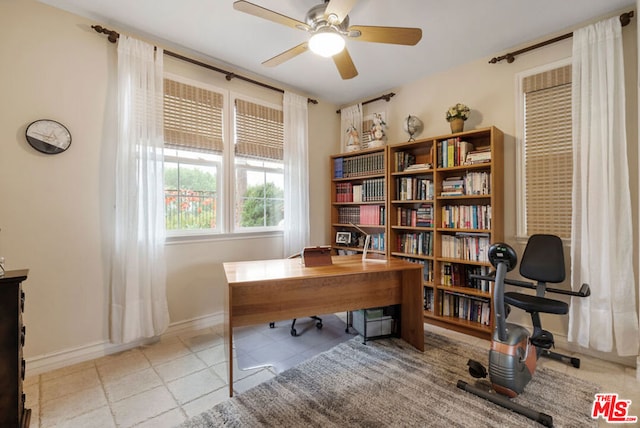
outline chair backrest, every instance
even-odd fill
[[[520,274],[524,277],[535,281],[557,283],[564,281],[565,277],[565,269],[563,247],[562,241],[557,235],[537,234],[531,236],[528,241],[521,260],[520,269]]]

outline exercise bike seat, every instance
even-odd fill
[[[504,302],[508,304],[519,308],[529,313],[546,313],[563,315],[568,313],[568,304],[565,302],[544,297],[540,297],[522,293],[514,292],[506,292],[504,295]]]

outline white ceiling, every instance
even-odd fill
[[[342,105],[354,101],[377,96],[393,88],[443,70],[481,58],[503,55],[511,48],[548,35],[568,31],[580,24],[625,8],[634,9],[636,0],[402,0],[398,1],[358,0],[349,15],[351,25],[418,27],[423,30],[422,40],[415,46],[406,46],[360,42],[348,39],[347,47],[359,72],[358,76],[349,80],[342,80],[332,60],[306,52],[274,68],[264,67],[262,62],[306,40],[308,33],[233,10],[233,0],[39,0],[44,3],[93,19],[98,24],[152,40],[179,53],[194,53],[202,59],[211,58],[268,78],[299,90],[307,95]],[[305,20],[306,12],[322,0],[249,0],[260,6],[301,21]]]

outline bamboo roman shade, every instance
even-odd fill
[[[264,159],[279,160],[283,160],[283,111],[240,99],[235,99],[235,113],[236,139],[235,152],[236,156],[240,156]]]
[[[571,238],[572,160],[572,128],[571,65],[530,76],[523,79],[523,90],[525,94],[525,142],[524,147],[526,191],[526,213],[527,235],[542,233],[556,234],[562,238]]]
[[[219,153],[223,153],[223,106],[224,100],[223,95],[209,90],[168,79],[164,79],[164,130],[165,146],[172,148]]]

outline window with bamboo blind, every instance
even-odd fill
[[[234,226],[237,231],[247,228],[272,228],[281,226],[284,217],[284,166],[283,159],[284,125],[282,109],[252,101],[235,98],[235,171],[236,210],[237,214]]]
[[[538,233],[554,234],[569,240],[571,233],[572,154],[571,65],[567,65],[522,77],[521,84],[524,109],[521,159],[523,168],[521,177],[524,191],[524,215],[520,219],[519,231],[527,236]]]
[[[281,107],[232,97],[228,91],[177,77],[165,77],[164,86],[165,191],[165,209],[166,227],[170,235],[229,233],[281,228],[284,201],[283,142],[283,115]],[[224,178],[233,182],[231,186],[222,186]],[[231,193],[225,189],[235,189]]]

